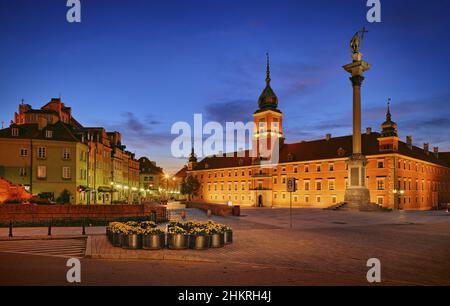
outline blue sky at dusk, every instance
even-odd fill
[[[351,134],[352,89],[350,81],[342,66],[350,62],[349,42],[353,34],[364,25],[369,31],[363,44],[364,59],[373,65],[363,85],[363,127],[372,126],[377,132],[384,119],[387,98],[391,96],[393,119],[398,123],[401,140],[412,134],[415,146],[427,142],[444,150],[450,150],[450,42],[448,38],[450,27],[450,2],[446,0],[416,1],[382,0],[382,24],[369,24],[366,20],[366,0],[331,1],[327,0],[264,1],[248,0],[233,1],[205,0],[164,1],[148,0],[82,0],[82,23],[73,25],[66,21],[66,0],[0,0],[0,120],[8,124],[22,99],[37,108],[61,94],[63,102],[72,107],[75,118],[86,126],[101,126],[121,132],[128,149],[140,156],[148,156],[173,174],[185,161],[172,158],[170,152],[170,127],[177,121],[192,122],[194,113],[203,113],[204,120],[227,121],[249,121],[257,107],[257,100],[265,84],[265,53],[270,51],[272,72],[272,87],[279,97],[279,108],[284,112],[284,126],[287,142],[321,138],[328,132],[335,136]]]

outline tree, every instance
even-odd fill
[[[180,192],[184,195],[188,195],[188,200],[191,201],[191,197],[197,195],[200,187],[200,183],[199,182],[196,178],[191,175],[189,175],[184,178],[183,179]]]
[[[66,189],[64,189],[61,193],[59,197],[57,198],[56,202],[60,204],[66,204],[70,203],[71,193]]]

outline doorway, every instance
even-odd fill
[[[260,195],[259,194],[258,199],[257,207],[261,208],[264,207],[263,202],[263,197],[264,196]]]

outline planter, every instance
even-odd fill
[[[142,238],[142,248],[148,250],[159,250],[164,248],[165,246],[165,234],[154,234],[152,235],[143,235]]]
[[[122,234],[120,233],[113,233],[112,236],[112,243],[114,247],[121,247],[122,245]]]
[[[113,234],[110,229],[107,229],[106,232],[107,237],[108,241],[112,243],[113,238]]]
[[[211,236],[207,235],[200,235],[196,236],[192,235],[189,238],[189,246],[191,249],[200,250],[205,250],[210,248],[211,242]]]
[[[136,234],[131,234],[133,235],[123,235],[122,242],[122,248],[131,249],[141,249],[142,247],[142,238],[141,236]]]
[[[168,241],[167,244],[169,249],[173,249],[177,250],[188,249],[189,245],[189,235],[181,234],[168,234],[167,239],[168,237]]]
[[[218,233],[220,234],[215,234],[211,235],[211,248],[219,248],[224,247],[224,233]]]
[[[225,231],[224,234],[224,244],[231,244],[233,241],[233,231]]]

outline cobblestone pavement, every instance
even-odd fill
[[[112,247],[103,236],[93,236],[88,243],[92,258],[173,260],[224,263],[256,266],[262,268],[276,267],[306,273],[333,275],[338,279],[358,276],[362,283],[366,282],[367,260],[371,258],[381,259],[384,282],[395,284],[450,284],[450,217],[442,212],[418,212],[368,213],[334,212],[318,210],[297,210],[293,211],[294,229],[289,229],[289,209],[265,210],[243,209],[244,218],[231,218],[213,217],[215,221],[231,225],[234,229],[234,243],[222,249],[212,249],[204,251],[187,250],[183,251],[167,250],[157,251],[127,250]],[[204,214],[189,210],[187,219],[206,220]]]
[[[161,266],[180,264],[205,265],[205,269],[221,266],[264,271],[264,275],[272,273],[287,273],[294,284],[366,284],[367,260],[371,258],[381,259],[383,284],[426,284],[450,285],[450,215],[444,212],[403,212],[381,213],[340,212],[310,209],[294,209],[292,213],[293,219],[293,229],[289,228],[289,209],[244,209],[241,217],[213,217],[213,220],[230,225],[234,230],[234,243],[224,248],[201,251],[186,250],[184,251],[166,250],[157,251],[127,250],[112,247],[107,241],[104,235],[105,227],[87,228],[89,236],[86,253],[90,256],[85,261],[109,260],[126,263],[135,260]],[[194,209],[186,210],[188,220],[207,220],[205,213]],[[80,228],[55,229],[54,234],[76,234]],[[178,208],[172,211],[172,219],[180,219],[182,210]],[[18,233],[23,232],[31,234],[36,229],[17,229]],[[0,234],[6,235],[8,229],[1,229]],[[40,229],[36,232],[45,233],[45,229]],[[275,278],[280,280],[280,274]]]

